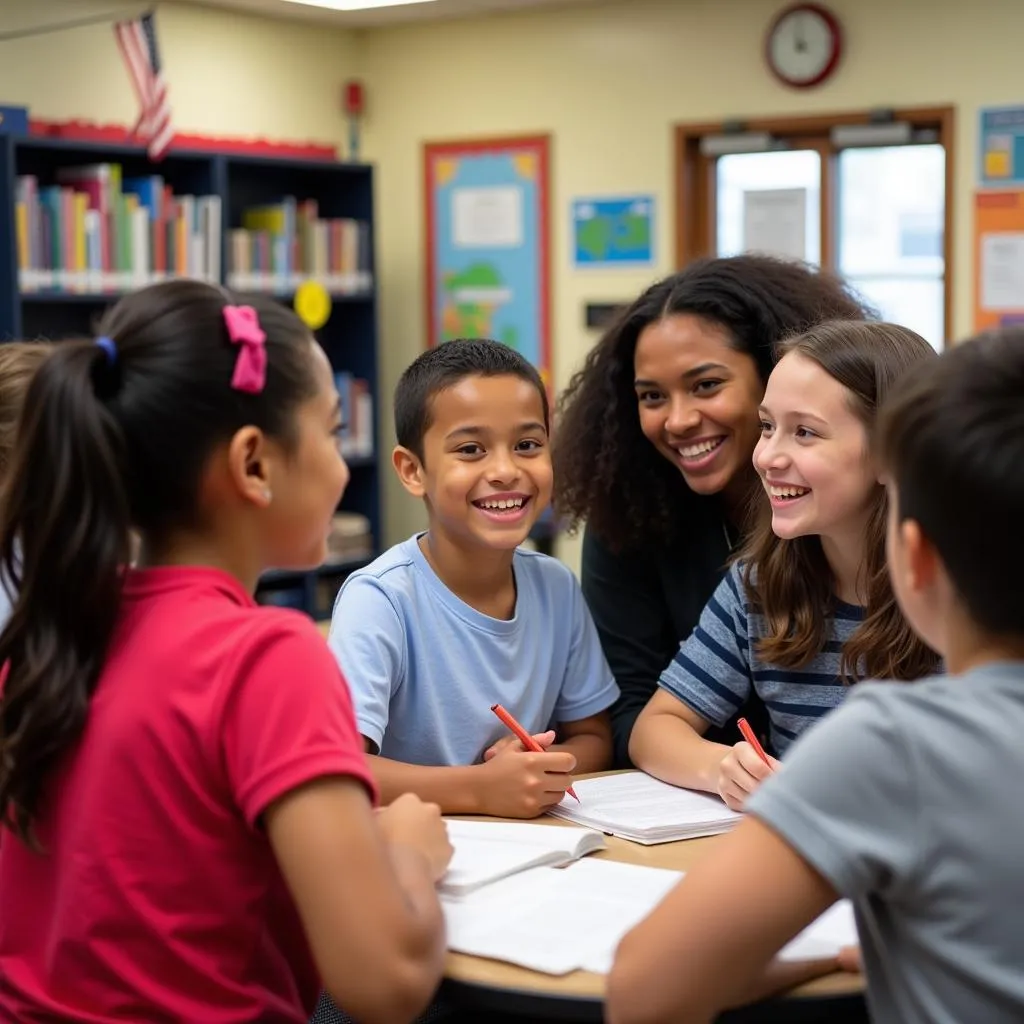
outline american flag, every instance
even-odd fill
[[[116,22],[115,29],[117,42],[128,69],[142,111],[132,133],[146,140],[150,159],[160,160],[169,148],[173,135],[167,89],[162,72],[156,39],[153,14],[147,13],[136,19]]]

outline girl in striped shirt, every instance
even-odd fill
[[[863,678],[915,679],[935,672],[939,660],[911,631],[895,603],[885,564],[886,496],[869,453],[876,409],[901,374],[936,354],[924,339],[906,328],[879,322],[834,321],[820,325],[783,344],[760,408],[761,436],[752,458],[765,492],[753,513],[756,523],[745,546],[705,608],[697,626],[662,673],[657,690],[637,721],[630,740],[630,757],[642,770],[673,784],[717,793],[736,810],[779,763],[771,756],[767,765],[746,741],[731,747],[702,738],[711,725],[723,726],[755,691],[769,710],[770,730],[764,744],[779,757],[799,734],[843,700],[849,684]]]

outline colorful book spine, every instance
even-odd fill
[[[160,175],[123,179],[120,165],[110,163],[60,169],[55,182],[42,185],[34,174],[18,177],[15,202],[19,287],[22,292],[118,293],[178,275],[216,282],[221,279],[221,201],[219,196],[176,196]]]
[[[335,374],[335,384],[340,398],[342,421],[342,430],[340,445],[342,455],[347,458],[372,458],[374,454],[373,397],[368,381],[355,377],[347,371],[341,371]]]
[[[278,203],[249,208],[243,212],[241,226],[229,230],[227,247],[229,262],[228,285],[241,291],[262,291],[284,295],[293,291],[305,280],[318,280],[332,295],[366,294],[373,288],[368,223],[348,218],[320,218],[317,202],[288,196]]]

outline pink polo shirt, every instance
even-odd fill
[[[315,1005],[319,983],[301,925],[259,820],[269,803],[309,780],[334,774],[355,777],[376,797],[346,688],[334,659],[312,622],[294,611],[258,607],[235,579],[214,569],[160,568],[129,573],[120,623],[90,707],[83,735],[51,777],[36,829],[45,854],[32,853],[8,831],[0,841],[0,1021],[196,1021],[204,1024],[306,1022]]]

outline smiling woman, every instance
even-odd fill
[[[622,695],[613,710],[616,762],[629,765],[628,744],[633,725],[682,639],[689,635],[723,574],[732,548],[742,536],[747,503],[757,484],[750,459],[759,433],[758,407],[778,342],[824,319],[862,319],[867,311],[836,277],[798,265],[752,254],[699,261],[646,289],[599,341],[561,399],[561,415],[553,452],[556,506],[575,525],[586,522],[581,583]]]

